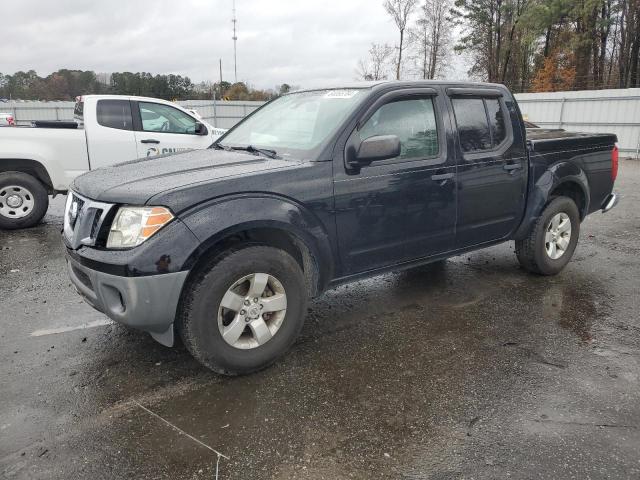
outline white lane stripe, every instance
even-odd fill
[[[76,326],[69,326],[49,329],[45,329],[37,330],[31,333],[30,332],[30,336],[35,337],[70,332],[71,331],[91,328],[113,324],[114,322],[108,319],[103,319],[89,322]]]

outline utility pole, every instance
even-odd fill
[[[214,81],[213,98],[215,102],[216,96],[216,90],[220,91],[219,92],[219,99],[222,99],[222,60],[220,57],[219,62],[219,81],[217,89],[215,87],[215,83]]]
[[[237,58],[236,47],[237,41],[236,26],[237,22],[236,15],[235,0],[233,0],[233,15],[232,19],[233,27],[233,37],[232,37],[234,44],[234,75],[235,83],[237,83]]]

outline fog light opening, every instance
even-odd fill
[[[120,290],[110,285],[103,285],[102,287],[103,294],[107,309],[111,312],[116,315],[123,315],[126,310],[126,301]]]
[[[124,313],[126,310],[126,305],[123,297],[121,293],[121,292],[118,291],[118,296],[120,303],[121,313]]]

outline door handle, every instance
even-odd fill
[[[140,141],[142,142],[140,143],[147,144],[159,144],[160,142],[159,140],[153,139],[145,139]]]
[[[516,170],[521,168],[521,164],[519,163],[508,163],[503,165],[503,169],[507,171],[511,171]]]
[[[447,173],[443,174],[435,174],[431,176],[431,179],[435,181],[445,181],[454,177],[454,173]]]

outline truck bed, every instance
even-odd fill
[[[613,134],[584,133],[570,132],[562,130],[549,130],[527,129],[527,142],[529,146],[529,155],[533,180],[541,177],[547,171],[565,178],[579,178],[586,177],[586,183],[589,187],[588,198],[589,202],[582,214],[588,214],[601,208],[603,202],[611,192],[613,187],[612,170],[612,152],[618,138]]]
[[[0,165],[7,166],[19,161],[35,162],[46,167],[45,172],[49,178],[45,181],[53,191],[65,191],[72,179],[76,176],[89,170],[89,164],[86,139],[84,129],[73,128],[46,128],[24,127],[0,128],[0,156]]]
[[[541,153],[567,151],[605,145],[613,146],[617,139],[615,134],[606,134],[586,133],[570,132],[560,129],[556,130],[546,129],[527,129],[527,140],[530,146],[530,152]]]

